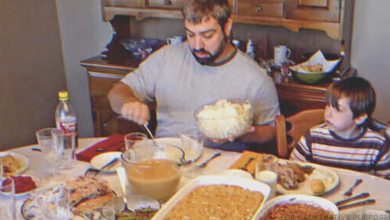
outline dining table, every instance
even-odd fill
[[[350,188],[357,179],[363,179],[362,183],[354,190],[354,195],[365,192],[369,193],[371,198],[375,199],[375,203],[361,207],[356,207],[340,211],[341,220],[345,216],[349,215],[362,209],[370,209],[384,211],[390,209],[390,196],[388,196],[387,191],[390,187],[390,181],[370,174],[350,170],[331,167],[327,167],[335,172],[339,177],[339,184],[331,191],[322,195],[322,197],[334,202],[347,198],[342,194]],[[30,175],[47,184],[47,180],[50,180],[50,173],[48,167],[50,163],[42,152],[34,150],[38,145],[34,144],[10,149],[8,151],[24,155],[29,159],[29,165],[22,175]],[[201,156],[196,162],[204,161],[217,151],[221,151],[221,155],[213,160],[204,168],[202,174],[219,174],[225,170],[230,168],[243,154],[239,152],[224,151],[208,148],[204,148]],[[87,169],[91,167],[91,163],[75,160],[73,168],[67,170],[61,171],[61,178],[70,178],[83,175]],[[108,184],[118,195],[122,195],[118,175],[114,172],[111,173],[105,172],[98,175],[98,178],[104,179]],[[77,153],[85,149],[106,138],[107,137],[95,137],[93,138],[79,138]],[[17,197],[17,210],[19,219],[23,219],[20,212],[23,202],[29,195]],[[193,179],[183,175],[180,181],[179,188],[183,186]],[[4,202],[0,194],[0,205]],[[39,183],[37,187],[41,187]]]

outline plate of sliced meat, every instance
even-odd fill
[[[72,207],[73,214],[76,216],[83,216],[88,215],[89,212],[100,209],[114,201],[117,198],[115,194],[105,181],[97,179],[94,177],[79,176],[79,177],[69,179],[64,181],[53,183],[36,191],[29,196],[24,202],[21,209],[22,215],[24,219],[31,220],[41,219],[50,207],[55,207],[55,201],[60,195],[61,190],[60,189],[65,187],[70,193],[70,204]],[[46,204],[47,207],[42,207],[42,204]],[[102,220],[106,218],[98,218]]]
[[[320,165],[309,163],[296,162],[290,161],[279,161],[278,174],[278,180],[277,189],[278,193],[285,194],[297,194],[316,195],[320,195],[329,192],[337,187],[339,183],[339,177],[334,171],[329,168]]]

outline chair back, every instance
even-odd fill
[[[276,137],[277,153],[279,157],[284,158],[288,158],[291,151],[295,146],[298,142],[300,137],[308,130],[312,127],[316,125],[320,124],[324,122],[324,109],[311,109],[309,110],[304,110],[286,118],[282,115],[278,115],[275,121]]]

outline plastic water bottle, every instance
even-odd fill
[[[74,133],[77,134],[77,122],[76,115],[74,109],[69,101],[69,95],[68,91],[59,91],[58,96],[59,102],[56,108],[55,114],[56,126],[57,129],[62,131],[66,134]],[[77,138],[76,140],[76,148],[77,146]],[[65,144],[67,144],[66,141],[65,139]]]

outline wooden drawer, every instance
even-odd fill
[[[156,8],[173,9],[179,9],[183,8],[184,4],[184,0],[148,0],[148,8]]]
[[[312,21],[336,22],[340,22],[340,16],[341,0],[291,0],[287,2],[286,11],[286,18],[291,19],[305,20]]]
[[[145,0],[103,0],[103,6],[116,7],[120,7],[137,8],[145,8]]]
[[[284,2],[269,1],[251,0],[238,0],[237,7],[237,15],[240,16],[262,16],[279,17],[283,17],[284,15]]]

